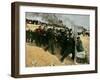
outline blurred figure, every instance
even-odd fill
[[[52,29],[49,29],[47,36],[48,34],[48,47],[50,50],[53,55],[54,53],[54,48],[55,40],[54,42],[55,38],[54,33]]]
[[[35,31],[36,33],[36,44],[37,46],[41,46],[42,38],[41,39],[42,35],[42,29],[40,25]]]
[[[77,51],[76,56],[77,60],[76,58],[76,62],[80,63],[84,63],[85,59],[85,53],[83,45],[81,40],[80,37],[77,37],[76,46]]]
[[[64,59],[70,54],[72,54],[72,59],[74,62],[75,54],[75,41],[73,37],[69,36],[70,37],[66,37],[64,41],[64,45],[66,45],[62,47],[63,51],[62,49],[62,56],[61,61],[63,62]]]
[[[30,42],[32,34],[31,36],[31,30],[29,29],[30,30],[26,30],[26,42]]]

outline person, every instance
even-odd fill
[[[81,40],[80,37],[77,37],[76,46],[77,53],[76,54],[76,58],[77,58],[76,62],[80,63],[84,63],[83,62],[85,58],[85,53],[83,45]]]
[[[30,30],[26,30],[26,42],[28,42],[29,43],[31,39],[31,30],[29,29]]]
[[[84,51],[83,45],[81,40],[80,37],[77,37],[77,41],[76,46],[78,52],[80,52]]]
[[[41,31],[41,44],[45,47],[47,44],[47,36],[45,26]]]
[[[67,36],[64,42],[64,44],[65,46],[61,48],[63,48],[62,59],[61,57],[61,62],[63,62],[63,61],[71,52],[72,56],[72,60],[74,61],[75,55],[75,42],[74,37],[73,39],[70,35],[68,38]]]
[[[52,29],[49,29],[49,31],[47,35],[48,35],[48,47],[53,55],[54,53],[55,55],[54,51],[54,47],[55,41],[54,42],[55,38],[54,33]]]
[[[36,33],[36,44],[37,46],[41,46],[41,43],[42,39],[41,41],[42,30],[40,25],[35,31]]]
[[[31,34],[32,35],[31,38],[31,43],[34,43],[32,42],[36,40],[36,36],[35,31],[32,31]]]

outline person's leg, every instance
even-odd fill
[[[34,39],[32,35],[31,42],[32,43]]]
[[[51,47],[51,51],[53,55],[54,53],[54,44],[52,42]]]
[[[61,59],[61,62],[63,62],[65,58],[69,55],[66,50],[65,50],[63,55]]]
[[[73,51],[72,54],[72,60],[76,59],[75,58],[75,51]]]

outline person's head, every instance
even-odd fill
[[[77,37],[77,40],[80,40],[80,37]]]
[[[72,29],[69,29],[70,32],[72,32]]]

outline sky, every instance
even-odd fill
[[[41,21],[42,20],[43,22],[43,19],[46,23],[46,19],[48,16],[52,17],[53,16],[51,15],[56,15],[53,17],[56,18],[62,20],[64,25],[68,26],[73,25],[83,26],[85,28],[89,30],[90,24],[90,16],[88,15],[72,14],[60,14],[56,13],[58,14],[52,13],[38,13],[30,12],[26,12],[26,17],[27,19],[36,20],[40,20]],[[53,20],[56,21],[56,20],[57,19]],[[51,20],[52,19],[54,18],[51,18]],[[55,17],[55,16],[56,16],[57,17]],[[44,18],[45,18],[45,19],[44,19]]]

